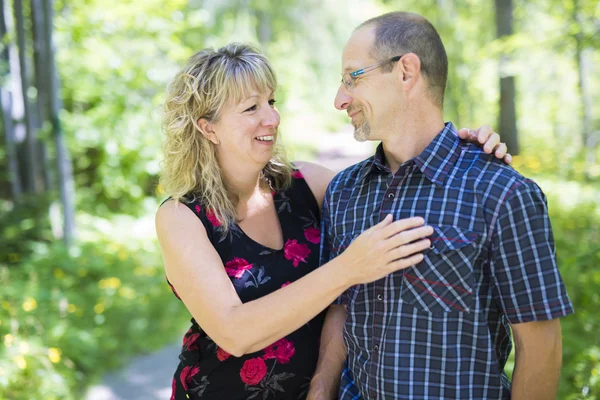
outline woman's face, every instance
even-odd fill
[[[277,138],[277,131],[280,121],[279,112],[275,106],[274,91],[266,92],[252,92],[249,97],[242,99],[239,103],[229,102],[225,105],[218,122],[213,125],[213,131],[219,143],[217,153],[220,163],[228,165],[232,163],[256,164],[259,169],[263,168],[272,157],[274,145]]]

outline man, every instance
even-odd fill
[[[416,14],[395,12],[369,20],[356,29],[345,46],[342,57],[343,79],[335,100],[336,107],[350,115],[357,140],[382,140],[374,156],[339,173],[330,184],[324,199],[322,263],[338,255],[361,232],[379,222],[388,212],[399,218],[422,216],[435,231],[423,262],[373,283],[350,288],[329,310],[323,331],[319,364],[311,385],[310,399],[367,399],[555,399],[561,363],[561,333],[558,318],[573,312],[556,265],[554,244],[544,195],[537,185],[474,145],[459,140],[454,125],[443,122],[442,105],[447,76],[447,55],[438,33],[427,20]],[[512,385],[503,370],[512,347],[511,330],[515,340],[516,361]]]

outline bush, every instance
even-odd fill
[[[35,253],[18,265],[0,265],[0,277],[3,284],[3,294],[0,309],[0,338],[4,343],[0,351],[0,399],[80,399],[86,386],[106,371],[116,367],[136,353],[155,349],[180,336],[187,313],[166,284],[162,264],[155,241],[135,242],[126,245],[98,237],[92,242],[83,243],[70,253],[60,244],[34,246]]]
[[[550,198],[550,213],[556,242],[558,263],[569,295],[575,309],[575,314],[562,319],[563,343],[563,363],[560,399],[600,399],[600,393],[600,313],[600,262],[600,205],[592,202],[576,205],[572,208],[552,207],[553,203],[558,205],[561,201],[557,197],[554,202]]]

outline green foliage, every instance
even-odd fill
[[[181,334],[186,313],[181,303],[174,297],[165,281],[161,260],[155,245],[131,241],[120,243],[106,237],[99,239],[97,234],[94,241],[83,243],[70,252],[60,245],[38,245],[34,254],[17,266],[8,267],[0,265],[0,279],[3,283],[3,294],[0,306],[0,340],[4,341],[0,349],[0,399],[79,399],[88,384],[108,370],[117,367],[134,354],[155,349],[178,338]]]
[[[445,0],[302,1],[292,0],[134,0],[112,4],[101,0],[55,1],[55,37],[64,108],[61,116],[75,172],[80,247],[71,254],[54,242],[48,207],[55,193],[24,200],[19,206],[0,201],[0,277],[3,284],[0,308],[0,398],[81,398],[79,390],[103,371],[119,364],[136,351],[152,349],[170,338],[185,309],[168,291],[154,240],[133,230],[134,221],[119,214],[142,216],[152,214],[160,157],[160,110],[166,84],[191,54],[206,46],[218,47],[232,41],[259,42],[275,66],[280,84],[277,98],[282,117],[282,136],[299,158],[311,158],[319,146],[319,135],[338,130],[349,121],[331,105],[339,84],[341,50],[350,32],[359,22],[389,10],[417,11],[430,19],[438,29],[446,46],[450,64],[444,116],[460,126],[496,125],[499,95],[498,80],[500,72],[516,76],[518,124],[522,154],[514,160],[515,167],[549,179],[542,185],[548,194],[560,268],[577,313],[563,320],[564,359],[560,399],[600,399],[600,325],[599,218],[598,191],[577,182],[600,180],[600,148],[595,149],[595,160],[584,158],[582,111],[576,48],[578,40],[587,60],[585,74],[591,95],[591,130],[600,132],[600,36],[598,32],[600,9],[595,0],[514,1],[514,35],[497,41],[492,0],[449,1]],[[7,198],[6,150],[0,145],[0,193]],[[503,54],[511,59],[506,71],[498,71],[498,57]],[[44,131],[41,138],[50,143],[49,135]]]
[[[575,314],[561,320],[563,332],[563,367],[560,399],[600,399],[600,335],[600,315],[598,311],[600,307],[600,250],[600,206],[597,202],[579,204],[571,209],[551,208],[551,219],[555,236],[559,266],[570,297],[575,309]]]
[[[49,242],[53,240],[50,230],[50,225],[48,216],[49,200],[47,197],[31,196],[23,198],[19,204],[0,200],[0,263],[15,264],[31,252],[31,244],[38,242]]]

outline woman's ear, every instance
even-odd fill
[[[216,145],[220,144],[215,132],[214,133],[213,125],[205,118],[201,118],[197,120],[197,127],[200,132],[205,138],[211,142]]]

